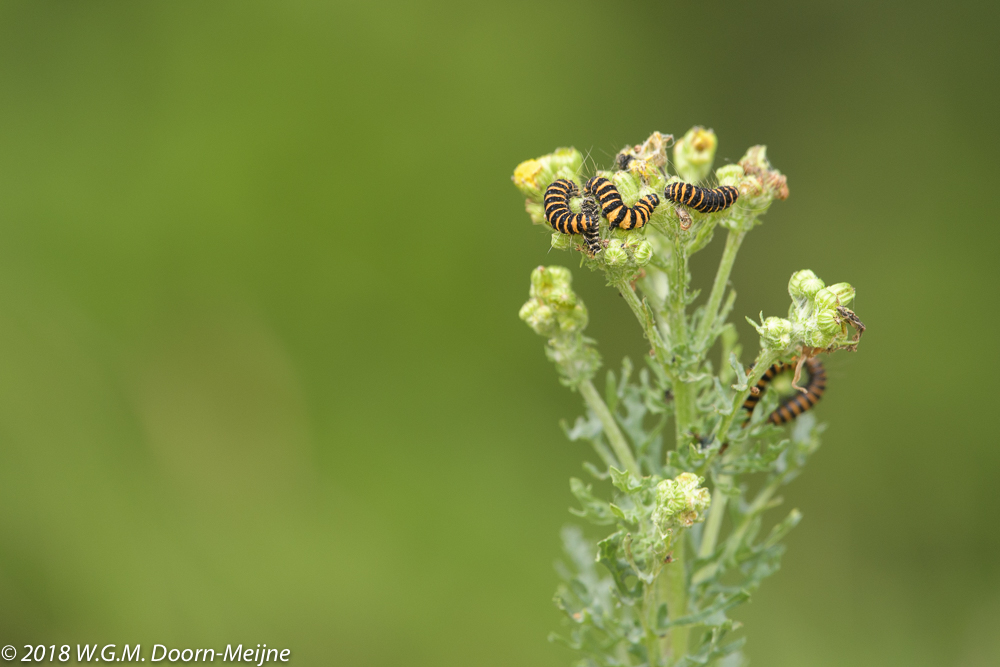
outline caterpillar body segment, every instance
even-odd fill
[[[805,366],[809,373],[809,380],[803,391],[783,401],[768,417],[767,421],[772,424],[781,425],[790,422],[803,413],[814,407],[824,394],[826,386],[826,372],[821,362],[815,358],[810,358],[805,361]],[[788,369],[794,369],[795,365],[782,362],[777,362],[766,371],[756,385],[757,395],[752,393],[747,397],[742,406],[747,412],[745,425],[749,422],[750,416],[768,386],[775,376]]]
[[[607,218],[611,229],[618,227],[625,230],[639,229],[646,224],[661,201],[656,194],[649,194],[639,199],[632,208],[625,205],[617,188],[609,179],[602,177],[594,177],[587,182],[584,188],[585,193],[595,197],[600,206],[602,214]]]
[[[601,248],[599,234],[599,219],[600,211],[596,202],[590,197],[585,198],[579,213],[573,213],[569,206],[570,198],[580,196],[579,189],[575,182],[567,179],[559,179],[550,184],[545,192],[544,201],[545,218],[552,228],[564,234],[579,234],[583,235],[591,254],[596,254]]]
[[[703,213],[711,213],[725,210],[734,204],[739,196],[739,190],[732,186],[724,186],[714,189],[708,189],[681,182],[677,182],[667,185],[664,191],[665,198],[672,202],[686,206]]]

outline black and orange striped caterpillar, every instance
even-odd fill
[[[576,183],[568,179],[559,179],[549,185],[544,194],[544,211],[547,222],[556,230],[564,234],[582,234],[591,253],[596,254],[601,248],[599,234],[599,209],[597,203],[590,197],[585,198],[579,213],[573,213],[569,206],[570,198],[579,196],[580,192]]]
[[[767,421],[776,425],[786,424],[816,405],[824,393],[826,385],[826,372],[821,362],[815,358],[810,358],[805,360],[804,364],[809,373],[809,380],[803,392],[784,400],[768,417]],[[767,387],[776,375],[786,370],[795,368],[795,364],[777,362],[770,367],[756,384],[757,394],[752,393],[747,397],[742,406],[747,412],[745,426],[749,421],[750,417],[756,405],[760,400]]]
[[[732,186],[724,186],[714,189],[708,189],[681,182],[677,182],[667,185],[664,191],[665,198],[672,202],[686,206],[703,213],[710,213],[723,210],[733,205],[739,197],[739,190]]]
[[[609,179],[600,176],[589,179],[584,188],[585,193],[595,196],[600,204],[603,215],[607,218],[611,229],[618,227],[625,230],[638,229],[645,225],[660,202],[659,197],[655,194],[649,194],[639,199],[633,207],[626,207],[617,188]]]

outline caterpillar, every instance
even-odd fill
[[[714,189],[708,189],[681,182],[675,182],[666,186],[664,193],[666,199],[675,203],[684,205],[703,213],[710,213],[720,211],[730,207],[735,203],[739,195],[738,189],[732,186],[724,186]]]
[[[599,208],[592,198],[585,198],[580,213],[573,213],[569,207],[570,198],[580,195],[579,189],[575,182],[567,179],[559,179],[550,184],[546,190],[544,197],[545,218],[552,228],[564,234],[582,234],[591,253],[596,254],[601,248],[599,234]]]
[[[603,215],[607,218],[611,229],[618,227],[625,230],[637,229],[645,225],[660,202],[659,197],[655,194],[649,194],[639,199],[633,207],[626,207],[617,188],[609,179],[602,177],[594,177],[587,182],[584,188],[585,193],[594,195],[600,204]]]
[[[788,423],[803,413],[814,407],[823,395],[826,385],[826,372],[821,362],[815,358],[810,358],[805,361],[805,365],[809,373],[809,380],[804,393],[799,393],[783,401],[768,417],[768,422],[777,425]],[[768,369],[757,383],[756,387],[758,391],[757,395],[751,394],[747,397],[742,406],[747,412],[747,416],[745,424],[749,422],[750,416],[769,384],[776,375],[788,369],[793,369],[795,365],[782,362],[777,362]]]

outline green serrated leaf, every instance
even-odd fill
[[[614,516],[611,511],[608,502],[598,499],[592,494],[590,485],[586,485],[580,480],[576,478],[570,478],[570,489],[583,508],[579,510],[571,508],[569,512],[586,519],[597,525],[608,525],[614,523]]]
[[[745,369],[738,359],[735,353],[731,352],[729,356],[729,363],[734,373],[735,384],[732,385],[734,389],[740,392],[746,391],[748,389],[747,382],[747,375]]]
[[[624,493],[631,494],[641,489],[642,485],[641,481],[635,478],[631,473],[611,467],[610,472],[613,485]]]
[[[618,531],[598,543],[598,562],[604,566],[611,575],[620,594],[625,597],[635,599],[640,597],[642,592],[642,583],[637,574],[628,563],[624,556],[623,542],[626,534],[622,531]],[[629,577],[636,577],[636,585],[630,588],[627,581]]]

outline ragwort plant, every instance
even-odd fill
[[[855,291],[847,282],[828,286],[809,270],[793,273],[787,289],[791,300],[788,316],[749,320],[760,334],[760,349],[752,366],[744,368],[735,327],[729,320],[736,298],[728,280],[742,242],[774,200],[788,197],[787,179],[767,162],[765,146],[753,146],[738,163],[716,169],[714,183],[738,188],[737,204],[716,213],[700,213],[664,199],[664,188],[672,182],[702,183],[710,178],[717,140],[713,132],[695,127],[673,145],[673,161],[667,160],[673,137],[658,133],[618,154],[612,170],[596,172],[614,182],[626,207],[652,193],[661,199],[647,224],[632,230],[611,229],[601,215],[597,251],[580,236],[552,231],[551,248],[570,252],[583,268],[601,272],[628,303],[649,345],[648,367],[638,371],[626,357],[618,374],[608,370],[602,392],[594,383],[601,361],[595,341],[585,336],[588,311],[572,288],[570,270],[560,266],[538,267],[531,275],[530,297],[519,317],[546,340],[545,349],[563,384],[581,395],[587,411],[564,429],[569,440],[590,443],[603,465],[583,464],[593,481],[611,480],[611,498],[602,497],[589,482],[574,478],[569,485],[580,506],[571,512],[610,532],[595,544],[584,538],[581,528],[570,526],[562,532],[568,563],[559,565],[564,582],[554,600],[565,613],[566,632],[550,636],[579,652],[581,666],[741,665],[743,638],[733,637],[738,625],[727,614],[779,567],[783,537],[801,520],[798,509],[765,519],[765,513],[781,504],[777,491],[796,477],[819,446],[822,428],[807,411],[783,426],[768,421],[780,398],[774,390],[764,393],[752,414],[743,407],[771,366],[778,362],[801,364],[818,354],[856,348],[864,326],[849,308]],[[582,154],[572,148],[559,150],[517,166],[512,181],[526,197],[526,209],[534,224],[547,225],[543,199],[549,183],[568,178],[587,196]],[[727,232],[723,254],[707,301],[694,306],[699,293],[690,289],[689,257],[707,246],[719,226]],[[568,204],[573,213],[595,205],[576,196]],[[663,442],[672,425],[672,448]]]

